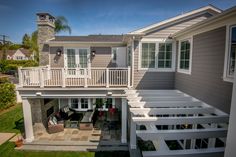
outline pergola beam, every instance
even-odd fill
[[[145,108],[155,108],[160,107],[158,108],[163,107],[198,107],[202,106],[202,102],[198,101],[159,101],[155,102],[128,102],[128,103],[131,107],[136,106],[136,107],[143,106]]]
[[[187,124],[200,124],[217,123],[226,123],[229,121],[229,117],[225,115],[221,116],[209,116],[185,117],[134,117],[132,118],[135,123],[139,125],[153,124],[158,125],[170,125]]]
[[[162,138],[165,140],[173,140],[188,139],[192,139],[209,138],[226,137],[227,135],[227,129],[221,128],[212,128],[208,129],[193,129],[175,130],[137,130],[136,132],[137,136],[141,138],[146,141],[149,140],[156,140]]]
[[[143,109],[137,108],[130,108],[130,111],[135,115],[146,114],[146,113],[150,115],[160,115],[177,114],[209,114],[214,113],[214,108],[210,107],[206,107],[202,108],[141,108]]]
[[[143,151],[142,153],[143,157],[157,157],[155,156],[162,157],[207,157],[213,156],[211,157],[222,157],[224,153],[224,148],[209,148],[207,149],[195,149],[179,150],[161,151]]]

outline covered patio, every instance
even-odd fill
[[[129,113],[130,119],[129,123],[130,127],[130,148],[135,149],[139,147],[144,157],[152,157],[156,156],[165,157],[179,156],[183,157],[198,156],[198,157],[205,156],[213,157],[222,156],[224,152],[225,143],[227,134],[229,115],[197,99],[178,90],[128,90],[126,91],[129,107]]]

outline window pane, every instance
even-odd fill
[[[160,43],[159,46],[159,51],[165,51],[165,44],[164,43]]]
[[[166,51],[171,52],[172,50],[172,43],[168,43],[167,45],[166,43]]]
[[[171,68],[171,61],[166,61],[166,63],[165,67],[167,68]]]
[[[235,61],[236,45],[236,27],[232,27],[231,32],[231,49],[228,63],[229,65],[229,75],[233,75],[234,73],[235,65]]]
[[[81,108],[83,109],[87,109],[88,107],[88,99],[83,99],[82,97],[81,102]]]
[[[160,68],[164,68],[164,61],[159,61],[158,64],[159,69]]]
[[[171,59],[172,57],[172,52],[166,52],[166,59]]]
[[[67,62],[68,66],[67,64],[68,68],[75,68],[76,67],[75,54],[75,50],[73,49],[67,49]]]
[[[180,69],[184,69],[188,70],[189,68],[190,52],[190,42],[188,41],[183,41],[181,42],[180,57]]]
[[[74,108],[78,108],[78,99],[71,99],[71,107]]]
[[[144,68],[155,68],[155,43],[142,43],[142,60],[141,64],[142,63],[141,67]]]
[[[165,58],[164,53],[166,52],[159,52],[158,55],[158,59],[164,59]]]
[[[80,60],[79,64],[80,62],[80,67],[83,68],[87,68],[87,49],[79,49],[79,62]]]

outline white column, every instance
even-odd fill
[[[122,118],[121,122],[122,124],[121,141],[123,143],[127,143],[127,107],[128,103],[127,105],[127,100],[126,98],[122,98],[122,106],[121,108],[122,112],[122,116],[121,120]]]
[[[236,117],[236,73],[235,71],[234,78],[233,88],[231,104],[230,115],[228,131],[227,137],[226,144],[225,154],[224,157],[230,157],[234,156],[235,153],[236,155],[236,151],[235,147],[236,143],[236,138],[235,134],[236,130],[236,125],[235,121]],[[236,70],[236,67],[235,68]]]
[[[137,144],[136,137],[136,122],[135,124],[133,120],[132,119],[132,115],[130,118],[130,149],[136,149],[136,142]]]
[[[22,102],[23,110],[24,119],[25,133],[25,138],[26,142],[32,142],[34,138],[33,130],[32,119],[31,106],[28,100],[29,99],[23,98]]]

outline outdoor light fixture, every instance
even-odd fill
[[[61,49],[57,49],[56,54],[58,55],[56,56],[61,56],[62,52],[62,50]]]
[[[93,58],[96,54],[96,51],[94,49],[92,52],[92,53]]]

